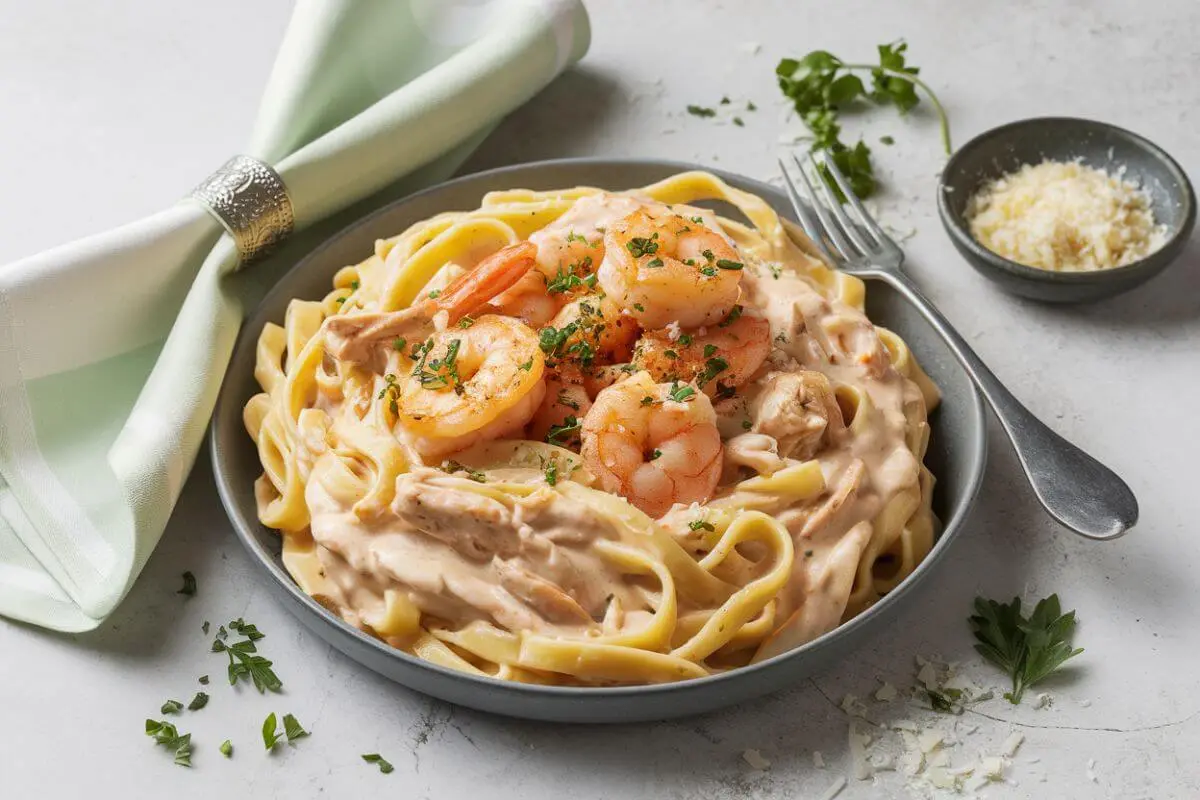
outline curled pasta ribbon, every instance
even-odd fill
[[[700,561],[700,566],[710,572],[733,553],[738,545],[749,542],[759,542],[766,546],[768,553],[761,577],[751,581],[737,591],[715,610],[697,633],[672,651],[672,655],[691,661],[702,661],[730,642],[748,622],[761,614],[787,582],[791,571],[794,555],[792,539],[786,528],[774,519],[760,512],[750,511],[740,515],[726,528],[715,548]]]

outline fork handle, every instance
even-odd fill
[[[990,404],[1015,449],[1027,477],[1042,505],[1058,522],[1079,535],[1096,540],[1114,539],[1128,531],[1138,520],[1138,501],[1129,486],[1110,469],[1053,431],[1033,415],[1000,381],[949,322],[906,275],[897,272],[872,270],[869,275],[886,281],[909,300],[941,336]]]

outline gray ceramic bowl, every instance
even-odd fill
[[[961,529],[980,487],[986,452],[984,409],[981,398],[940,339],[911,307],[881,284],[870,287],[868,309],[873,319],[903,335],[944,394],[944,402],[931,418],[932,434],[927,463],[938,478],[933,508],[945,525],[930,555],[896,590],[859,617],[805,646],[756,665],[709,678],[664,685],[605,688],[543,687],[474,677],[432,665],[386,645],[332,615],[298,588],[281,564],[279,537],[257,521],[252,482],[262,473],[256,451],[242,424],[242,406],[258,389],[252,374],[256,339],[266,321],[281,322],[288,299],[323,297],[336,270],[372,252],[373,242],[444,210],[476,208],[484,192],[505,188],[547,189],[585,184],[617,190],[644,185],[695,166],[660,161],[568,160],[513,166],[456,179],[386,207],[339,233],[294,267],[247,320],[237,343],[210,428],[212,457],[219,493],[239,538],[262,569],[262,579],[303,624],[351,658],[401,684],[448,701],[491,712],[536,719],[572,722],[622,722],[660,719],[704,712],[789,686],[877,637],[889,635],[889,624],[908,597],[941,562]],[[734,175],[717,173],[729,183],[767,198],[780,212],[790,213],[786,198],[775,188]]]
[[[1009,292],[1037,300],[1066,303],[1098,300],[1129,290],[1156,275],[1177,257],[1191,235],[1197,213],[1195,193],[1184,171],[1164,150],[1135,133],[1104,123],[1074,118],[1033,118],[1012,123],[984,132],[960,148],[947,162],[939,184],[938,203],[941,220],[957,249],[977,271]],[[969,198],[982,184],[1012,172],[1025,164],[1036,164],[1047,159],[1062,161],[1080,159],[1087,165],[1111,171],[1124,166],[1126,179],[1148,190],[1155,219],[1168,228],[1168,240],[1162,248],[1139,261],[1114,269],[1082,273],[1059,273],[1033,268],[1008,260],[983,247],[972,237],[964,214]]]

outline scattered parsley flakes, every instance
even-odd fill
[[[533,363],[533,359],[532,357],[518,366],[518,368],[522,370],[527,372],[531,370]]]
[[[226,739],[219,747],[219,751],[227,758],[231,757],[233,751],[233,747],[230,740]]]
[[[748,101],[746,105],[746,111],[753,112],[757,110],[757,107],[753,101]]]
[[[723,96],[718,104],[723,105],[728,105],[732,102],[728,96]]]
[[[664,265],[664,261],[660,258],[657,257],[646,263],[646,268],[662,268]]]
[[[439,468],[443,471],[452,474],[459,472],[464,472],[469,479],[479,483],[485,483],[487,480],[486,474],[479,470],[468,467],[455,460],[449,460],[442,463]]]
[[[713,532],[716,530],[713,524],[704,520],[695,520],[688,523],[689,529],[693,531],[702,530]]]
[[[718,349],[716,345],[710,344],[706,344],[703,349],[703,354],[706,359],[712,357],[716,353]]]
[[[207,705],[209,698],[208,694],[200,690],[193,698],[186,708],[191,711],[196,711],[202,709]]]
[[[662,456],[662,452],[659,448],[652,451],[652,452],[648,460],[652,461],[657,459]]]
[[[694,116],[702,118],[710,118],[715,117],[716,113],[714,109],[697,105],[688,105],[686,109],[688,113]]]
[[[437,299],[442,293],[442,289],[431,290],[427,295],[429,299]]]
[[[180,766],[191,767],[190,756],[192,751],[190,742],[191,734],[179,734],[175,726],[165,720],[157,721],[150,719],[145,719],[145,734],[154,737],[156,743],[174,751],[175,755],[174,763]]]
[[[547,484],[552,487],[556,486],[558,478],[558,470],[557,461],[554,459],[550,459],[545,466],[544,475]]]
[[[210,627],[209,621],[205,620],[201,627],[202,632],[206,635],[208,634]]]
[[[165,714],[169,714],[178,713],[182,710],[183,706],[179,701],[173,700],[168,700],[160,707],[160,713]]]
[[[689,347],[693,342],[693,335],[685,333],[681,333],[678,338],[678,343],[683,347]]]
[[[182,572],[183,585],[176,593],[190,597],[195,596],[197,591],[197,584],[196,579],[193,573],[189,571]]]
[[[742,316],[744,309],[743,305],[734,305],[725,319],[718,324],[718,327],[727,327],[733,324],[736,320]]]
[[[880,137],[879,141],[883,144],[889,146],[894,144],[894,138],[888,134],[884,136]]]
[[[752,422],[747,419],[742,421],[742,428],[747,431],[751,430],[753,426]]]
[[[360,287],[360,281],[355,278],[350,285],[352,290],[358,290]]]
[[[294,715],[290,714],[284,714],[283,721],[286,736],[289,743],[293,743],[297,739],[306,737],[311,734],[303,728]]]
[[[378,753],[364,754],[360,756],[366,763],[378,765],[380,772],[386,774],[393,772],[394,768],[392,764],[385,759]]]
[[[209,677],[207,674],[199,677],[198,682],[202,685],[209,685]]]
[[[656,240],[658,234],[654,234],[650,238],[642,237],[633,237],[626,244],[627,250],[636,258],[656,254],[659,248],[659,244]]]
[[[458,323],[458,327],[464,329],[470,328],[475,322],[473,318],[468,315],[460,319]]]
[[[271,661],[258,654],[255,642],[265,637],[256,627],[240,618],[229,623],[231,630],[247,638],[240,641],[231,643],[226,643],[227,633],[224,625],[219,628],[211,648],[211,652],[225,652],[229,660],[227,671],[230,685],[236,685],[239,680],[248,679],[260,693],[269,691],[278,693],[282,688],[282,682],[273,670]]]
[[[730,270],[734,271],[743,269],[745,264],[727,259],[718,259],[716,263],[717,267],[724,270]]]
[[[278,724],[275,712],[271,712],[264,721],[262,728],[262,737],[265,749],[270,752],[280,740],[282,738],[277,730]]]
[[[635,303],[634,302],[633,307],[636,311],[643,312],[645,311],[644,306],[640,303]]]
[[[735,116],[731,119],[733,124],[738,127],[744,127],[744,122],[741,117]]]

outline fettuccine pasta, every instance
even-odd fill
[[[267,324],[258,340],[256,377],[263,390],[245,406],[244,419],[264,467],[255,487],[260,521],[281,534],[283,563],[302,589],[346,621],[423,660],[465,673],[531,683],[590,686],[691,680],[772,657],[820,636],[874,603],[911,573],[932,547],[936,524],[929,505],[934,480],[922,463],[929,436],[926,415],[939,396],[902,339],[865,318],[863,283],[829,269],[811,255],[810,243],[760,199],[703,172],[688,172],[639,189],[614,194],[591,188],[490,192],[477,210],[443,213],[377,243],[373,256],[336,272],[331,293],[318,300],[293,299],[281,325]],[[716,200],[741,213],[738,221],[696,204]]]

